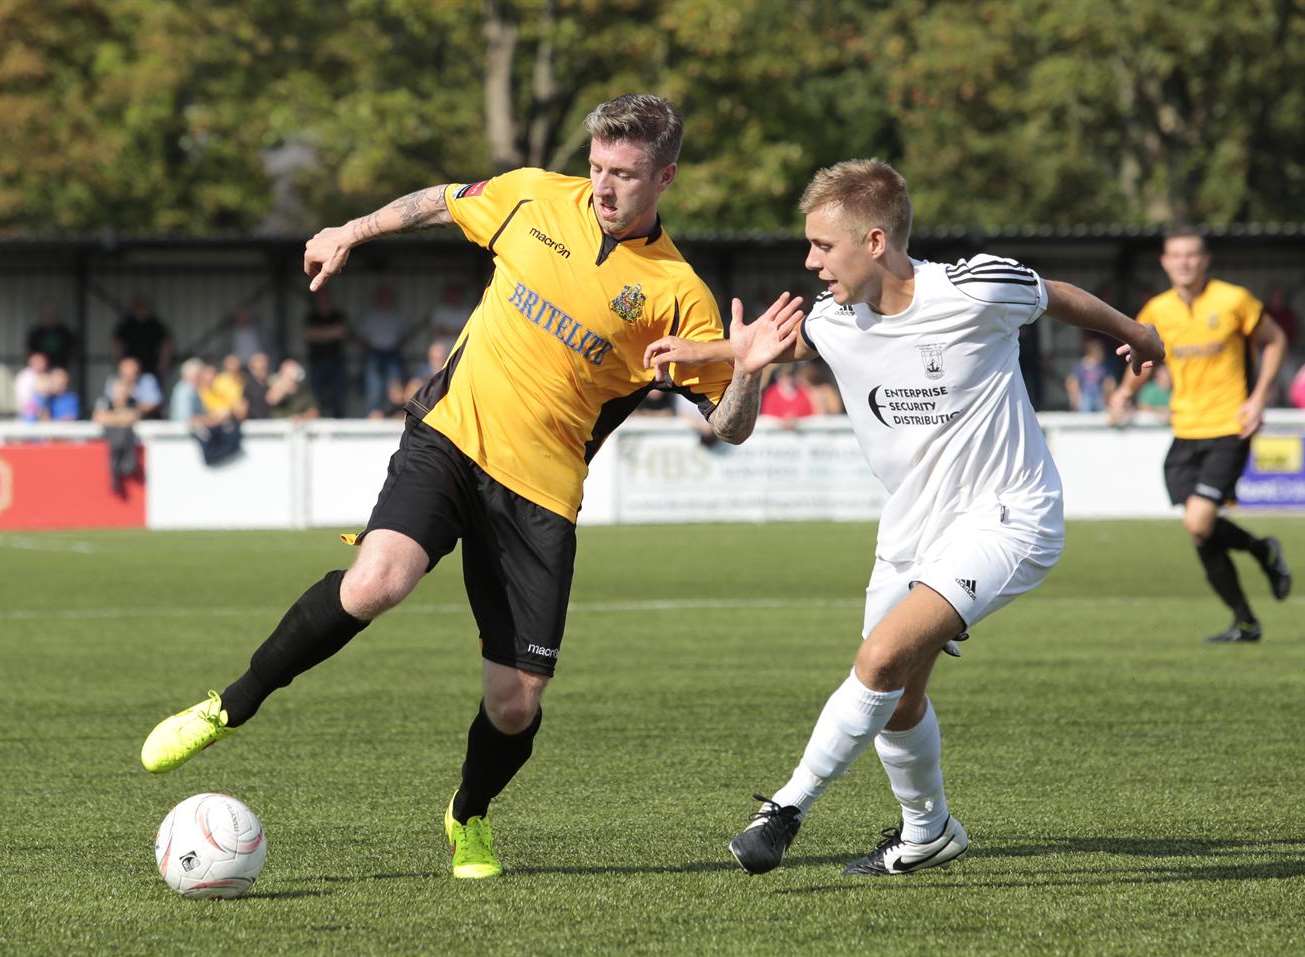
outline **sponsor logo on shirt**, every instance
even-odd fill
[[[886,388],[882,386],[877,386],[869,391],[868,400],[871,411],[884,426],[890,428],[901,425],[942,425],[962,415],[962,410],[948,411],[944,407],[949,391],[948,386]]]
[[[612,343],[588,329],[555,305],[521,283],[518,283],[509,299],[509,303],[538,328],[551,334],[569,349],[595,365],[600,365],[612,347]]]
[[[530,236],[536,239],[564,258],[569,258],[571,253],[569,249],[563,242],[554,240],[537,228],[533,227],[530,230]]]

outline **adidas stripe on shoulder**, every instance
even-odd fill
[[[948,279],[958,291],[975,300],[986,303],[1035,306],[1039,301],[1040,278],[1033,270],[1015,260],[986,254],[980,254],[968,260],[964,259],[944,267]]]

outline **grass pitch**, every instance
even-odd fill
[[[821,801],[779,872],[753,879],[736,869],[724,845],[754,807],[750,795],[784,782],[828,693],[844,678],[856,645],[874,529],[858,525],[584,528],[567,636],[534,759],[495,805],[496,838],[509,874],[499,881],[453,882],[437,823],[457,780],[466,730],[479,701],[476,635],[453,555],[401,608],[381,619],[340,654],[271,699],[251,725],[174,773],[152,778],[137,765],[139,745],[156,720],[226,684],[301,589],[351,556],[329,533],[87,533],[0,536],[0,774],[0,952],[15,953],[792,953],[1192,954],[1301,952],[1305,877],[1305,597],[1273,604],[1258,569],[1238,558],[1244,581],[1266,627],[1261,646],[1205,647],[1199,638],[1226,625],[1178,522],[1072,524],[1065,559],[1044,586],[979,626],[961,661],[943,660],[934,675],[949,795],[974,844],[957,865],[900,879],[845,880],[840,865],[870,847],[897,812],[873,752]],[[269,861],[252,895],[234,902],[187,902],[165,888],[153,867],[152,833],[171,805],[201,790],[229,791],[254,807],[269,833]],[[1305,521],[1247,518],[1250,528],[1280,534],[1300,572],[1305,572]]]

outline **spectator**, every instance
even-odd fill
[[[223,358],[222,369],[207,380],[207,389],[200,392],[207,410],[220,414],[230,414],[239,419],[245,419],[247,410],[244,398],[244,375],[241,362],[238,356],[231,354]]]
[[[1097,412],[1105,410],[1106,396],[1114,392],[1117,383],[1106,364],[1106,351],[1102,340],[1096,336],[1084,335],[1082,342],[1082,355],[1065,380],[1065,386],[1069,399],[1071,410],[1079,412]]]
[[[179,379],[173,389],[170,401],[170,417],[172,421],[185,424],[198,442],[205,465],[213,466],[221,464],[237,454],[241,447],[241,434],[238,410],[233,408],[210,408],[205,402],[205,396],[213,392],[217,374],[215,368],[197,358],[191,358],[182,363]]]
[[[832,381],[828,367],[819,359],[800,365],[798,372],[798,378],[811,394],[817,415],[844,415],[845,410],[840,393]]]
[[[1302,364],[1292,380],[1289,390],[1289,399],[1292,406],[1298,409],[1305,409],[1305,364]]]
[[[140,470],[134,426],[141,417],[129,383],[125,378],[120,377],[111,381],[106,394],[97,400],[92,419],[102,426],[108,444],[110,481],[114,494],[124,498],[126,494],[125,480],[138,476]]]
[[[308,375],[317,404],[326,416],[336,418],[343,417],[346,387],[345,345],[350,334],[345,315],[334,306],[330,293],[325,290],[320,290],[313,294],[311,310],[306,317],[304,334],[308,347]]]
[[[42,409],[42,418],[49,421],[76,421],[80,416],[80,396],[71,390],[69,374],[65,368],[57,367],[50,370],[47,376],[47,386]]]
[[[118,361],[117,374],[106,382],[104,397],[111,397],[115,385],[121,383],[125,385],[133,400],[133,407],[141,418],[159,418],[163,397],[158,380],[152,373],[143,371],[141,363],[135,357],[125,356]]]
[[[433,309],[431,315],[431,330],[439,337],[456,337],[465,324],[475,303],[469,303],[468,288],[464,283],[453,281],[445,284],[442,290],[440,300]]]
[[[113,330],[113,342],[115,359],[132,358],[137,360],[143,373],[155,377],[156,381],[166,376],[171,366],[173,343],[168,327],[154,314],[146,300],[141,295],[133,299],[129,309]]]
[[[428,348],[426,361],[417,371],[409,381],[407,390],[409,394],[415,394],[434,374],[443,369],[446,364],[451,351],[452,341],[444,337],[437,337],[431,343]]]
[[[767,386],[761,397],[760,414],[779,419],[785,428],[794,428],[798,419],[812,416],[818,413],[811,391],[797,378],[796,371],[792,365],[785,364],[776,367],[771,384]]]
[[[381,407],[374,409],[369,413],[368,418],[373,419],[403,419],[406,414],[405,406],[408,396],[403,379],[391,379],[387,386],[385,403]]]
[[[1150,379],[1139,389],[1136,399],[1136,405],[1139,410],[1168,414],[1172,390],[1172,381],[1171,374],[1167,366],[1160,365],[1155,367],[1154,371]]]
[[[199,394],[200,383],[203,375],[204,362],[197,358],[189,358],[182,363],[179,370],[179,378],[172,390],[169,405],[169,420],[189,425],[204,414],[204,406]]]
[[[38,322],[29,330],[27,338],[28,353],[41,352],[47,357],[52,368],[68,368],[73,357],[76,344],[76,337],[72,330],[59,320],[58,312],[52,303],[44,303],[40,308]]]
[[[231,327],[230,352],[238,357],[242,365],[247,365],[255,354],[268,352],[268,347],[262,330],[252,310],[247,307],[240,307],[231,317]]]
[[[17,415],[20,420],[27,422],[40,421],[43,405],[43,398],[47,389],[46,378],[49,367],[48,357],[42,352],[33,352],[28,357],[26,366],[15,376],[14,385]]]
[[[273,418],[290,418],[296,421],[318,418],[319,411],[309,390],[304,388],[305,372],[302,366],[296,360],[287,358],[281,364],[276,375],[272,378],[267,391],[267,399]]]
[[[388,383],[399,379],[401,392],[404,379],[402,348],[408,330],[397,310],[393,288],[382,284],[375,291],[372,308],[364,315],[359,327],[359,335],[367,349],[365,363],[365,400],[368,413],[385,409]]]
[[[271,413],[267,395],[270,384],[270,360],[266,352],[255,352],[248,360],[243,383],[243,393],[247,408],[247,419],[268,419]]]

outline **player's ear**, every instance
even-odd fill
[[[883,256],[886,251],[888,243],[885,231],[879,227],[872,227],[866,236],[865,243],[865,248],[870,255],[875,258],[879,258]]]
[[[669,187],[673,181],[678,171],[678,163],[671,163],[664,167],[659,171],[657,179],[659,193]]]

